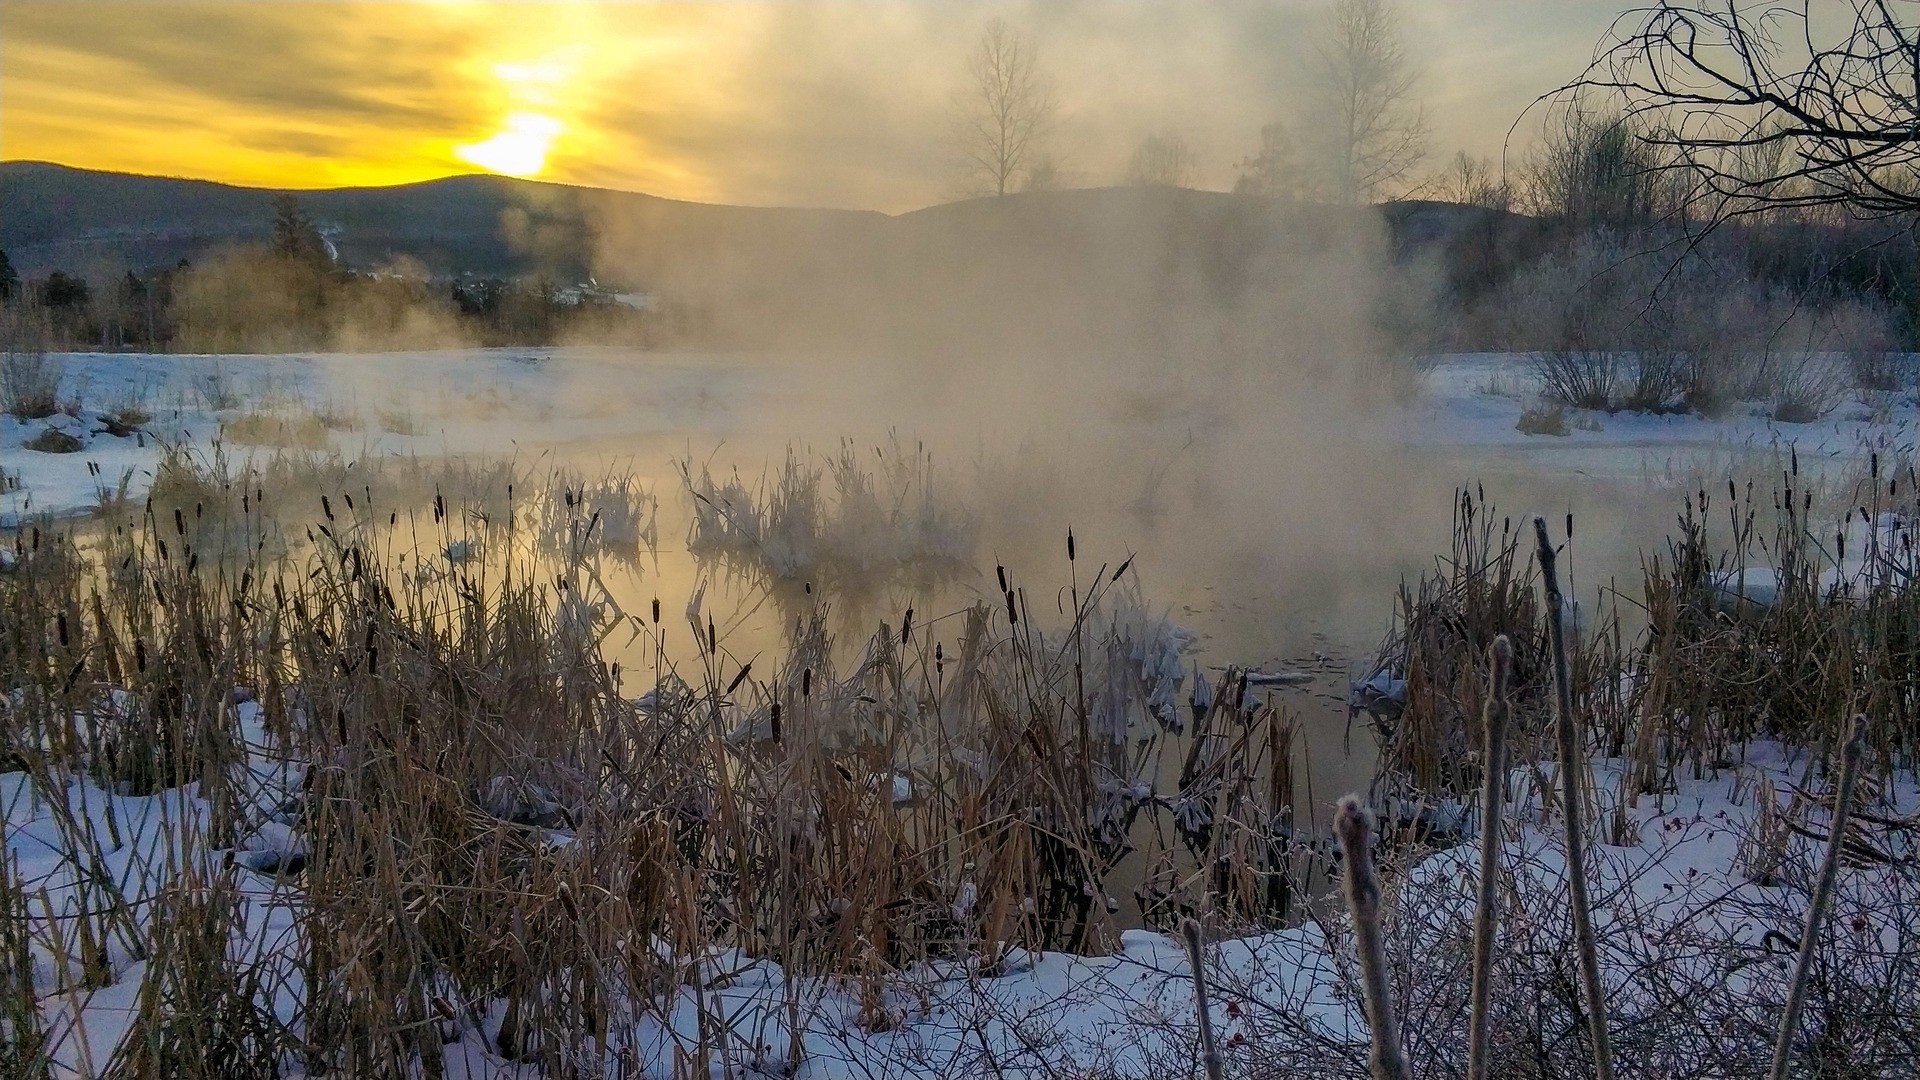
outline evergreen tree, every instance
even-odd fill
[[[318,267],[325,267],[331,264],[324,239],[293,194],[283,194],[276,197],[272,246],[276,255],[291,262]]]

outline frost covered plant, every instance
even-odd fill
[[[634,476],[610,472],[596,481],[571,471],[556,474],[547,483],[539,537],[541,549],[547,554],[566,559],[580,558],[593,553],[604,553],[623,565],[636,566],[643,552],[658,551],[657,500]]]
[[[923,448],[910,450],[897,437],[868,457],[846,442],[832,458],[813,458],[790,447],[782,467],[751,486],[737,475],[719,482],[702,466],[697,472],[689,459],[678,466],[693,508],[688,547],[697,557],[723,564],[736,572],[767,583],[807,583],[844,589],[868,589],[897,575],[939,578],[955,573],[972,559],[977,531],[973,515],[946,495],[943,478]]]

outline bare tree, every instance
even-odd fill
[[[1054,167],[1041,148],[1055,111],[1055,103],[1032,46],[1002,20],[996,19],[985,28],[969,62],[969,81],[956,104],[955,135],[970,186],[977,190],[1001,196],[1018,189],[1027,176],[1045,165],[1050,176]]]
[[[1416,98],[1418,78],[1401,42],[1398,12],[1391,0],[1336,0],[1330,20],[1315,47],[1307,129],[1314,134],[1326,195],[1341,202],[1368,201],[1407,178],[1426,155],[1429,132],[1425,112]]]
[[[1144,138],[1133,153],[1125,181],[1129,186],[1190,187],[1196,163],[1194,156],[1183,138],[1176,134],[1154,134]]]
[[[1920,209],[1920,35],[1910,0],[1803,0],[1799,3],[1685,3],[1663,0],[1627,12],[1616,21],[1594,63],[1566,92],[1611,94],[1643,130],[1643,141],[1671,155],[1665,167],[1684,178],[1691,205],[1703,207],[1710,222],[1779,209],[1838,207],[1867,217],[1894,217]]]
[[[1474,157],[1463,151],[1457,153],[1435,185],[1436,192],[1440,198],[1463,205],[1502,210],[1510,209],[1513,199],[1512,190],[1498,168],[1485,157]]]
[[[1578,228],[1601,226],[1633,230],[1668,215],[1680,199],[1668,196],[1669,161],[1637,118],[1599,110],[1588,101],[1574,97],[1554,109],[1539,142],[1532,148],[1523,167],[1521,201],[1529,212]]]
[[[1276,122],[1262,126],[1260,149],[1256,154],[1240,162],[1240,174],[1235,183],[1235,191],[1239,193],[1272,196],[1298,195],[1303,185],[1298,150],[1295,142],[1284,123]]]

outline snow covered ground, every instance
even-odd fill
[[[1422,380],[1423,392],[1397,428],[1408,445],[1580,474],[1631,477],[1681,468],[1686,461],[1735,458],[1749,451],[1795,446],[1806,462],[1879,453],[1913,455],[1920,416],[1914,389],[1869,402],[1867,394],[1843,398],[1826,417],[1803,424],[1771,420],[1764,402],[1744,403],[1719,420],[1681,413],[1660,415],[1567,410],[1568,433],[1562,436],[1528,434],[1517,429],[1522,412],[1537,401],[1537,381],[1526,354],[1476,353],[1434,357]]]
[[[322,445],[350,456],[393,453],[427,456],[473,453],[508,455],[541,445],[702,429],[723,437],[736,429],[731,417],[768,394],[788,393],[789,373],[780,366],[715,353],[692,357],[602,349],[545,350],[500,349],[456,352],[243,356],[64,353],[63,397],[83,403],[78,417],[59,414],[39,422],[0,417],[0,458],[9,478],[0,500],[0,524],[87,508],[126,478],[130,495],[142,494],[167,443],[205,450],[224,428],[257,416],[273,424],[315,415],[323,421]],[[142,435],[118,437],[101,430],[101,416],[124,402],[139,402],[151,416]],[[51,426],[75,434],[84,445],[76,453],[54,454],[26,450],[24,445]],[[228,450],[247,451],[247,445],[228,434]]]
[[[632,1027],[613,1034],[650,1076],[676,1076],[676,1054],[697,1054],[702,1030],[722,1045],[711,1075],[820,1077],[1083,1076],[1158,1077],[1195,1074],[1197,1051],[1191,970],[1179,941],[1150,931],[1127,931],[1108,956],[1011,953],[991,972],[970,961],[909,966],[874,992],[859,982],[785,976],[776,964],[729,949],[672,958],[683,981],[660,1001],[626,1002]],[[1785,814],[1816,838],[1826,817],[1817,800],[1831,781],[1802,754],[1764,743],[1696,779],[1678,769],[1669,790],[1601,819],[1592,888],[1621,1052],[1628,1057],[1658,1028],[1662,1060],[1677,1064],[1722,1054],[1733,1076],[1766,1049],[1765,1031],[1740,1029],[1741,1009],[1774,1009],[1792,952],[1776,943],[1800,937],[1806,874],[1822,845],[1788,831],[1770,848],[1769,827]],[[236,719],[255,751],[240,783],[253,795],[255,826],[227,851],[204,836],[209,812],[195,785],[149,797],[114,795],[73,774],[52,791],[19,772],[0,774],[6,852],[27,884],[68,926],[83,903],[100,903],[110,881],[143,930],[162,885],[185,864],[238,890],[246,910],[229,952],[233,963],[261,966],[282,1022],[300,1023],[299,886],[277,872],[299,847],[275,814],[297,781],[262,730],[258,704],[238,703]],[[1296,929],[1215,942],[1206,957],[1216,1028],[1234,1073],[1364,1077],[1367,1034],[1343,918],[1331,916]],[[1470,843],[1422,861],[1394,892],[1396,958],[1414,1061],[1446,1062],[1458,1050],[1464,958],[1443,943],[1461,939],[1471,917],[1478,848]],[[149,965],[117,938],[108,944],[110,984],[82,989],[82,974],[48,953],[45,917],[34,915],[34,977],[58,1075],[88,1075],[110,1057],[132,1021]],[[1540,790],[1550,775],[1519,768],[1501,871],[1514,881],[1496,976],[1525,971],[1525,958],[1565,949],[1564,859],[1557,818],[1543,811]],[[1911,871],[1856,863],[1843,870],[1831,933],[1853,986],[1885,985],[1895,1009],[1920,1006]],[[499,1008],[475,1025],[464,1013],[445,1022],[449,1077],[533,1076],[495,1051]],[[1870,783],[1865,807],[1877,822],[1896,822],[1920,812],[1920,788],[1909,772]],[[1913,859],[1913,834],[1868,826],[1859,837],[1897,859]],[[1681,1003],[1726,1026],[1723,1039],[1663,1025]],[[1594,778],[1604,809],[1611,811],[1625,763],[1598,761]],[[789,1060],[793,1018],[798,1017],[801,1060]],[[1545,1001],[1510,1006],[1552,1010]]]

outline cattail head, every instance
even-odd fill
[[[1513,661],[1513,648],[1508,635],[1502,634],[1496,636],[1489,650],[1492,663],[1492,674],[1491,695],[1496,701],[1503,700],[1507,696]]]
[[[1362,910],[1377,911],[1379,902],[1379,887],[1372,868],[1371,846],[1375,825],[1373,813],[1357,795],[1349,794],[1338,802],[1334,827],[1336,836],[1340,843],[1347,868],[1345,878],[1349,901],[1357,914]]]

